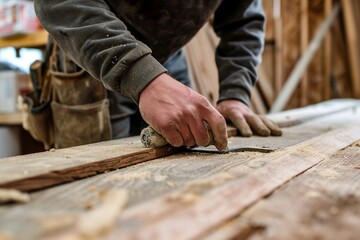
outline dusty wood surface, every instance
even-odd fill
[[[121,230],[120,234],[127,236],[131,235],[134,228],[140,233],[139,227],[145,231],[154,231],[165,223],[172,223],[177,216],[183,217],[189,213],[187,223],[179,222],[180,226],[191,225],[189,234],[205,236],[213,231],[212,224],[215,229],[233,217],[225,217],[230,213],[235,213],[238,217],[239,211],[253,199],[253,203],[259,202],[267,191],[272,191],[276,190],[275,186],[286,186],[287,182],[298,171],[305,168],[304,172],[320,158],[339,147],[328,147],[323,151],[319,146],[320,142],[313,139],[314,144],[306,150],[298,153],[294,152],[287,158],[281,154],[297,146],[283,148],[289,141],[285,138],[291,134],[294,140],[298,137],[298,143],[303,144],[315,136],[322,136],[333,129],[337,129],[352,122],[359,122],[358,111],[350,110],[310,121],[298,126],[286,128],[283,146],[280,141],[276,143],[279,149],[272,153],[248,152],[234,152],[229,154],[187,153],[177,154],[99,175],[40,191],[31,194],[31,201],[23,205],[16,204],[0,206],[0,238],[4,236],[13,239],[39,239],[48,237],[77,236],[76,227],[80,218],[93,209],[98,209],[102,204],[103,192],[126,189],[129,194],[129,199],[115,226],[120,227],[114,232],[116,240],[120,238],[116,231]],[[172,234],[170,238],[181,239],[182,235],[176,235],[165,231],[160,235]],[[207,223],[197,228],[198,220],[205,217]],[[265,142],[268,138],[258,138],[258,145]],[[344,144],[351,139],[346,138],[340,140],[340,144]],[[232,189],[229,194],[232,198],[225,197],[226,191]],[[355,137],[356,131],[351,131],[351,138]],[[305,160],[297,160],[299,156],[305,156]],[[148,239],[154,239],[151,234],[144,237]],[[165,204],[153,205],[152,203],[159,204],[159,199]],[[292,114],[284,114],[287,119]],[[149,221],[151,225],[141,225]],[[270,157],[274,154],[282,157]],[[141,216],[141,221],[136,218]],[[282,138],[273,138],[277,140]]]
[[[91,176],[154,159],[182,151],[181,149],[165,147],[154,149],[145,149],[139,139],[139,136],[127,139],[117,140],[57,150],[53,150],[46,152],[13,157],[0,160],[0,187],[15,189],[22,191],[30,191],[37,190]],[[283,137],[273,137],[229,138],[229,147],[231,150],[244,151],[263,151],[267,152],[293,145],[306,139],[326,131],[337,122],[337,118],[347,114],[349,121],[356,116],[356,110],[359,105],[359,101],[353,100],[343,100],[339,101],[329,101],[325,103],[307,107],[300,110],[292,110],[288,113],[274,114],[269,117],[280,124],[280,126],[284,127],[297,125],[320,117],[330,118],[331,113],[334,121],[329,126],[303,131],[300,135],[297,132],[285,131]],[[199,148],[198,151],[205,151],[219,152],[212,146],[205,148]],[[230,136],[235,134],[229,130]],[[343,120],[340,125],[345,123]]]
[[[81,146],[77,147],[15,157],[0,160],[0,186],[4,188],[13,188],[24,191],[35,190],[82,178],[92,176],[104,172],[131,165],[174,153],[178,150],[169,148],[149,149],[144,149],[139,139],[135,137],[132,138]],[[333,119],[330,126],[345,124],[344,120],[339,122],[336,118],[343,117],[346,113],[348,121],[357,115],[356,111],[359,101],[355,100],[338,100],[336,101],[330,101],[297,110],[292,110],[279,114],[269,115],[271,119],[277,122],[282,126],[291,126],[308,121],[322,115],[326,119]],[[257,149],[264,151],[271,151],[294,144],[325,131],[329,130],[326,125],[322,125],[320,128],[307,130],[303,130],[300,135],[291,131],[285,131],[283,137],[278,137],[264,138],[260,137],[244,138],[233,138],[229,139],[229,146],[232,150],[237,149],[243,151],[247,151]],[[214,147],[208,147],[207,150],[211,150],[217,152]],[[334,114],[330,117],[329,113],[336,113],[340,115]]]
[[[24,191],[28,191],[35,190],[87,177],[120,168],[172,154],[179,151],[179,149],[173,148],[167,146],[155,149],[145,149],[138,136],[133,138],[117,140],[57,150],[51,150],[47,152],[38,153],[7,158],[0,160],[0,188],[12,188]]]
[[[128,210],[124,212],[120,218],[116,228],[107,239],[169,239],[173,236],[177,236],[177,239],[196,239],[208,233],[213,228],[235,216],[245,209],[264,197],[270,194],[293,178],[319,163],[341,149],[360,139],[360,124],[348,128],[335,130],[281,151],[271,153],[259,159],[268,164],[244,176],[242,168],[232,168],[224,174],[224,172],[212,177],[206,181],[202,180],[176,192],[171,193]]]
[[[320,163],[320,164],[292,181],[281,189],[277,191],[265,200],[259,202],[239,216],[226,223],[207,237],[208,240],[213,239],[258,239],[358,239],[360,235],[360,187],[359,183],[360,179],[360,150],[358,144],[337,152],[336,154]]]

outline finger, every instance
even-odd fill
[[[256,133],[261,136],[268,136],[272,133],[271,132],[267,127],[257,115],[250,115],[246,117],[246,120],[255,133]]]
[[[210,136],[209,136],[207,128],[202,121],[195,121],[189,125],[192,134],[195,140],[195,144],[198,146],[208,146],[210,143]]]
[[[184,143],[183,139],[181,135],[178,131],[173,131],[169,133],[163,135],[169,144],[175,147],[179,147],[184,145]]]
[[[179,147],[184,145],[184,142],[182,136],[178,130],[177,126],[172,122],[169,122],[168,124],[161,128],[159,132],[165,138],[169,144],[175,147]]]
[[[184,126],[179,128],[178,132],[181,134],[183,140],[183,144],[186,146],[191,147],[196,145],[196,142],[194,137],[188,125],[187,124]]]
[[[271,134],[271,135],[276,136],[280,136],[282,135],[282,131],[280,127],[279,127],[272,121],[265,116],[260,116],[260,117],[263,122],[268,128],[269,130],[270,128]]]
[[[226,123],[225,119],[224,118],[221,114],[216,111],[217,112],[211,116],[214,116],[207,121],[205,121],[208,125],[214,137],[215,143],[216,148],[220,151],[224,150],[227,148],[228,142]]]
[[[250,127],[246,121],[245,118],[241,117],[234,117],[230,119],[232,123],[233,123],[240,133],[240,135],[245,137],[249,137],[253,135],[253,133]]]

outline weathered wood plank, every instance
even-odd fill
[[[31,194],[31,201],[25,205],[7,205],[0,206],[0,233],[6,234],[17,240],[38,239],[41,237],[68,227],[74,225],[81,216],[85,215],[88,211],[101,205],[101,197],[103,192],[125,189],[129,194],[129,198],[126,208],[132,207],[161,195],[175,190],[188,184],[189,182],[209,177],[220,172],[226,171],[236,166],[241,167],[245,175],[264,164],[253,160],[266,153],[242,152],[240,153],[218,154],[196,153],[183,153],[174,155],[140,164],[84,179],[36,192]]]
[[[343,148],[360,139],[360,125],[355,125],[342,129],[337,129],[282,151],[278,151],[264,156],[262,160],[270,162],[263,167],[254,171],[245,177],[237,178],[238,168],[229,169],[225,178],[233,180],[222,185],[218,183],[224,182],[224,174],[213,176],[207,183],[203,181],[176,192],[168,194],[162,197],[127,210],[120,216],[117,229],[112,232],[108,239],[169,239],[173,236],[177,236],[177,239],[190,239],[202,236],[216,226],[235,216],[245,209],[271,193],[293,178],[314,166]]]
[[[101,173],[147,161],[178,152],[181,150],[179,149],[168,147],[153,149],[144,149],[144,148],[138,137],[124,139],[105,142],[46,152],[0,159],[0,188],[14,188],[23,191],[29,191],[36,190],[60,184],[95,175]],[[297,111],[293,110],[272,116],[270,117],[282,126],[291,126],[315,119],[319,116],[326,116],[331,119],[330,114],[336,116],[335,112],[341,112],[341,118],[345,113],[348,118],[343,118],[344,121],[337,121],[340,125],[347,119],[351,119],[356,116],[356,112],[352,112],[353,108],[359,107],[359,101],[355,100],[345,100],[341,101],[331,101],[302,109]],[[233,149],[240,147],[244,150],[248,149],[261,148],[269,151],[288,146],[299,142],[297,136],[293,135],[287,135],[286,137],[276,138],[263,138],[259,137],[249,138],[236,138],[230,139],[230,148]],[[229,129],[229,135],[234,136],[234,129]],[[301,135],[304,137],[310,137],[312,133],[309,135]],[[218,152],[213,148],[213,152]]]
[[[43,188],[95,175],[101,173],[143,162],[175,153],[181,150],[167,146],[161,148],[151,149],[145,149],[138,137],[130,138],[80,146],[57,150],[51,150],[47,152],[25,155],[7,158],[0,160],[0,188],[12,188],[23,191],[37,190]]]
[[[272,163],[273,159],[264,159],[264,153],[244,152],[227,154],[200,154],[182,153],[110,172],[48,189],[31,194],[31,202],[25,205],[0,206],[0,233],[6,234],[16,239],[37,239],[50,233],[56,232],[75,224],[78,218],[94,207],[98,205],[103,192],[108,190],[125,189],[129,192],[129,199],[126,209],[133,207],[167,193],[183,188],[206,192],[210,189],[235,179],[229,173],[231,169],[236,168],[236,177],[246,177],[254,171]],[[312,136],[316,136],[349,122],[360,119],[355,113],[350,113],[343,112],[330,117],[320,118],[295,127],[284,129],[284,138],[273,138],[275,146],[282,148],[288,144],[294,144],[297,135],[299,142]],[[176,195],[169,200],[174,201],[180,198],[184,205],[189,205],[196,195],[189,193],[183,197]],[[258,137],[257,142],[258,146],[271,144],[270,138],[262,138]],[[221,175],[213,179],[214,174]],[[254,138],[241,138],[250,140]],[[159,211],[155,207],[153,211]],[[133,221],[129,221],[130,226]],[[283,139],[283,145],[280,144]],[[287,137],[292,137],[292,140]]]
[[[330,158],[325,160],[315,167],[292,181],[283,188],[277,191],[264,201],[260,201],[242,214],[234,219],[228,222],[205,238],[209,240],[220,239],[243,239],[244,235],[257,239],[358,239],[360,235],[360,170],[360,150],[359,146],[352,146],[338,152]]]

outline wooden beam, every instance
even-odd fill
[[[325,101],[330,99],[331,97],[331,89],[330,85],[331,69],[332,56],[331,45],[331,31],[328,31],[325,36],[323,48],[323,60],[324,66],[323,71],[323,88],[322,99]],[[324,12],[325,17],[326,17],[330,16],[332,7],[332,0],[325,0],[324,5]]]
[[[292,94],[298,83],[304,71],[307,67],[316,51],[317,51],[323,38],[337,16],[339,11],[339,5],[336,5],[333,10],[331,15],[325,19],[325,20],[317,31],[308,48],[304,55],[300,59],[294,68],[294,69],[286,81],[285,85],[279,94],[274,103],[270,111],[271,112],[278,112],[284,109],[284,108]]]
[[[354,98],[360,98],[360,72],[359,68],[360,64],[360,55],[359,44],[360,40],[359,35],[356,29],[356,24],[360,24],[355,22],[355,18],[353,6],[353,2],[349,0],[341,0],[342,14],[344,18],[344,23],[347,45],[347,49],[349,60],[351,78],[353,93]]]
[[[274,86],[275,92],[277,95],[280,91],[282,87],[283,81],[283,31],[281,17],[281,0],[273,0],[273,13],[274,29],[275,51],[275,58],[274,56],[275,65],[274,82],[275,80]]]
[[[309,3],[308,0],[302,0],[301,3],[301,32],[300,30],[301,36],[301,40],[300,38],[301,44],[301,54],[304,55],[308,47],[309,37],[309,15],[308,11],[309,7]],[[300,90],[301,94],[300,99],[300,106],[306,106],[308,103],[309,83],[308,85],[309,78],[308,80],[308,72],[305,70],[302,77],[300,85]]]
[[[274,97],[274,91],[271,85],[270,81],[265,72],[263,64],[258,67],[258,71],[259,79],[258,84],[259,90],[264,100],[264,104],[265,102],[267,112],[271,105],[272,105]]]

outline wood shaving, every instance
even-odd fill
[[[157,175],[155,176],[154,177],[154,181],[157,182],[161,182],[166,181],[164,180],[168,177],[164,175]]]
[[[165,184],[170,187],[174,187],[176,184],[173,182],[169,181],[168,180]]]
[[[0,204],[3,203],[15,202],[18,203],[26,203],[30,201],[30,197],[29,194],[21,192],[17,190],[13,189],[0,189]]]
[[[77,223],[76,228],[78,233],[81,237],[81,239],[98,239],[102,237],[110,231],[114,225],[119,214],[128,201],[128,194],[126,190],[109,190],[103,197],[102,203],[82,215]]]

